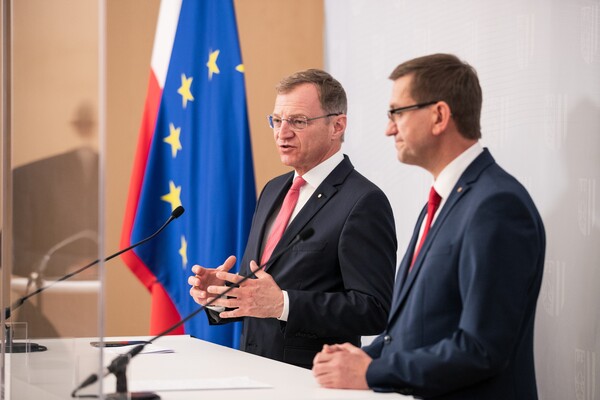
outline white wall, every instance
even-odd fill
[[[401,257],[407,245],[418,213],[425,202],[431,178],[425,171],[398,163],[392,140],[383,136],[392,83],[386,78],[396,65],[413,57],[438,52],[453,53],[474,66],[479,74],[484,96],[482,119],[482,143],[489,148],[498,163],[515,176],[528,188],[544,219],[548,241],[544,281],[538,304],[536,332],[536,363],[540,400],[600,400],[600,40],[600,0],[507,0],[503,1],[449,0],[325,0],[325,24],[326,68],[346,87],[349,98],[349,127],[344,148],[357,168],[385,191],[393,204]]]

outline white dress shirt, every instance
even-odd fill
[[[288,225],[298,214],[320,185],[329,175],[344,159],[343,153],[340,149],[339,151],[301,176],[307,183],[300,188],[298,201],[290,218]],[[276,210],[269,218],[262,243],[261,254],[263,250],[272,229],[275,219],[280,210]],[[281,315],[278,319],[283,321],[287,321],[289,314],[289,298],[287,292],[283,289],[284,304],[283,311]],[[299,175],[294,172],[294,179]]]
[[[450,194],[460,177],[468,167],[483,151],[482,145],[478,142],[477,142],[470,147],[449,163],[441,172],[433,183],[432,185],[437,193],[439,194],[442,200],[433,218],[431,226],[433,225]],[[424,230],[426,218],[424,218],[420,228],[420,232],[416,243],[419,243]]]

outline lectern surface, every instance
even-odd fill
[[[155,341],[154,345],[174,351],[141,354],[131,360],[127,370],[128,382],[131,389],[140,383],[156,382],[157,393],[164,400],[176,400],[208,398],[215,399],[258,399],[262,400],[299,399],[351,400],[356,399],[413,399],[399,394],[382,394],[369,391],[335,390],[320,388],[308,370],[185,336],[166,336]],[[48,351],[41,353],[7,355],[7,384],[5,394],[12,400],[40,399],[68,399],[73,389],[92,373],[97,373],[100,365],[100,352],[103,351],[102,365],[107,365],[117,355],[112,351],[91,346],[90,342],[99,338],[78,338],[70,339],[35,340],[48,347]],[[192,390],[183,386],[178,390],[163,390],[171,383],[207,380],[223,381],[224,378],[242,378],[269,387],[245,389]],[[114,392],[116,383],[113,375],[103,379],[104,394]],[[147,337],[117,337],[104,340],[145,340]]]

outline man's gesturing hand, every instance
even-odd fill
[[[259,268],[255,261],[250,262],[250,270],[255,272],[256,279],[247,279],[243,283],[239,283],[243,278],[242,276],[235,274],[228,273],[223,270],[216,273],[216,278],[240,286],[233,289],[227,293],[226,298],[219,299],[212,304],[216,306],[222,306],[233,309],[228,311],[221,312],[219,316],[222,318],[234,318],[247,316],[261,318],[279,318],[283,311],[283,293],[270,274]],[[212,285],[207,288],[208,296],[222,294],[228,287],[220,285]]]
[[[223,286],[225,281],[221,278],[217,277],[217,274],[221,272],[226,273],[235,265],[236,260],[236,256],[230,256],[223,264],[215,269],[203,267],[195,264],[192,268],[192,272],[196,275],[188,277],[188,283],[192,286],[190,290],[190,294],[193,298],[195,302],[202,305],[206,305],[211,299],[206,289],[210,286]]]

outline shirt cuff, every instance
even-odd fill
[[[207,306],[206,308],[210,310],[214,311],[218,313],[225,311],[225,307],[223,306]]]
[[[289,314],[289,299],[287,291],[282,290],[283,296],[283,310],[281,315],[278,319],[278,320],[287,322]]]

